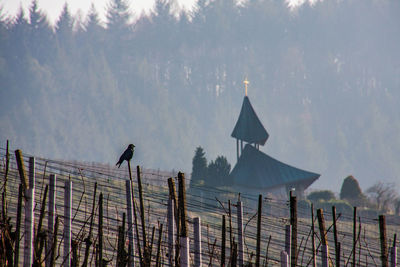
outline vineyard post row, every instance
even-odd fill
[[[21,182],[19,192],[16,231],[18,241],[14,245],[14,266],[18,266],[19,248],[19,236],[22,204],[24,203],[25,216],[24,225],[24,266],[40,265],[44,260],[47,267],[55,265],[55,253],[59,223],[55,208],[55,202],[57,178],[55,174],[49,175],[49,189],[46,187],[36,233],[35,236],[35,215],[34,211],[35,183],[35,158],[29,157],[29,175],[27,179],[21,151],[16,149],[15,154]],[[183,173],[178,173],[178,195],[177,197],[174,181],[171,177],[168,182],[169,188],[168,213],[167,221],[168,227],[168,266],[190,267],[190,252],[187,220],[185,177]],[[142,187],[140,177],[140,170],[138,166],[137,171],[140,207],[140,219],[142,226],[142,243],[140,239],[134,194],[132,176],[125,182],[128,223],[127,231],[128,241],[128,253],[124,254],[124,239],[125,233],[118,235],[122,248],[118,247],[117,266],[135,266],[135,245],[138,246],[139,256],[139,263],[141,267],[150,267],[151,261],[151,251],[153,246],[154,228],[151,240],[147,240],[145,229],[145,211],[143,207]],[[69,179],[65,184],[64,188],[63,251],[63,266],[78,266],[76,251],[71,235],[72,213],[72,197],[73,183]],[[280,255],[282,267],[297,266],[298,251],[297,246],[297,197],[290,194],[290,225],[285,226],[285,246]],[[231,249],[229,261],[230,266],[244,267],[243,205],[239,198],[237,205],[237,224],[238,242],[231,241]],[[381,215],[379,219],[379,223],[381,250],[381,263],[383,267],[391,266],[396,267],[397,250],[395,239],[392,247],[387,248],[386,225],[385,216]],[[319,208],[317,212],[321,241],[321,266],[326,267],[330,266],[329,248],[323,210]],[[103,251],[103,196],[100,192],[98,227],[98,243],[95,249],[96,253],[96,266],[104,266]],[[194,220],[194,267],[202,267],[201,228],[201,220],[197,216]],[[256,267],[260,266],[262,196],[260,194],[258,205],[256,260],[255,258]],[[335,238],[335,250],[336,266],[340,266],[340,245],[337,241],[335,209],[333,207],[333,222]],[[221,246],[221,267],[225,267],[225,215],[223,215]],[[41,227],[45,211],[47,191],[49,191],[48,203],[48,224],[47,235],[43,235]],[[354,207],[353,259],[352,263],[355,267],[356,247],[356,230],[357,224],[356,217],[357,211]],[[162,224],[160,228],[158,250],[156,260],[156,267],[161,267],[160,251]],[[95,187],[90,227],[89,242],[91,237],[96,191]],[[316,266],[315,254],[316,255],[315,245],[313,239],[313,266]],[[314,216],[312,210],[312,235],[314,238]],[[46,240],[45,255],[41,254]],[[123,224],[121,229],[125,229],[125,212]],[[87,265],[87,254],[83,263]],[[3,191],[3,212],[5,203]],[[136,244],[134,236],[136,230]]]

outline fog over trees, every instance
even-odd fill
[[[157,1],[154,13],[131,22],[132,11],[125,0],[110,0],[106,22],[101,22],[94,7],[85,18],[77,17],[65,6],[55,25],[50,25],[40,6],[34,0],[28,14],[20,12],[14,17],[6,16],[4,11],[0,11],[0,135],[1,147],[8,138],[13,146],[28,153],[54,158],[115,163],[128,143],[136,144],[134,163],[150,168],[183,170],[190,174],[193,154],[197,146],[202,146],[211,160],[224,154],[233,167],[236,162],[236,142],[230,135],[239,114],[244,92],[243,79],[248,76],[250,100],[270,136],[265,146],[260,149],[283,162],[323,174],[315,186],[339,191],[343,178],[352,173],[364,189],[379,181],[400,183],[400,15],[400,1],[369,0],[321,1],[292,10],[283,1],[261,0],[241,2],[238,6],[234,0],[199,1],[192,13],[171,13],[171,2]]]

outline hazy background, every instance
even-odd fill
[[[136,8],[120,0],[110,0],[104,6],[71,11],[69,5],[57,14],[38,3],[36,11],[30,2],[15,14],[8,1],[2,3],[0,34],[0,135],[1,147],[9,139],[14,149],[21,148],[24,152],[54,158],[115,163],[120,154],[130,142],[136,145],[135,163],[146,167],[191,172],[191,163],[195,148],[200,145],[205,149],[207,158],[212,161],[218,155],[225,155],[233,166],[236,162],[236,142],[230,136],[239,114],[244,93],[243,80],[247,76],[250,82],[248,96],[271,138],[261,150],[284,162],[322,175],[312,188],[325,188],[338,192],[344,177],[352,173],[364,189],[379,181],[400,183],[400,51],[400,1],[372,0],[324,1],[250,1],[238,3],[232,0],[188,2],[188,8],[181,9],[184,2],[161,2]]]

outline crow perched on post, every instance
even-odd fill
[[[120,157],[119,161],[115,164],[118,165],[118,169],[120,167],[124,160],[129,161],[132,159],[134,152],[134,147],[136,147],[132,144],[131,143],[128,147]]]

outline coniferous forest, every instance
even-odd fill
[[[322,174],[318,184],[338,190],[343,178],[350,174],[354,174],[365,188],[377,180],[395,182],[400,180],[400,28],[400,2],[379,0],[319,1],[292,10],[285,1],[263,0],[237,2],[233,0],[198,1],[196,8],[188,13],[174,9],[173,1],[157,1],[153,13],[132,21],[135,10],[129,9],[126,0],[110,0],[106,13],[107,21],[100,20],[98,12],[93,7],[85,17],[74,16],[66,5],[55,24],[50,24],[37,2],[33,0],[29,12],[20,11],[16,16],[7,16],[4,11],[0,11],[0,140],[3,148],[6,139],[26,152],[53,158],[115,163],[120,152],[130,143],[136,144],[135,159],[137,164],[166,170],[181,169],[189,173],[195,149],[201,144],[209,161],[223,154],[233,166],[236,162],[236,142],[230,135],[239,114],[244,92],[243,80],[246,76],[250,82],[248,94],[255,110],[270,135],[266,145],[260,149],[284,162]]]

